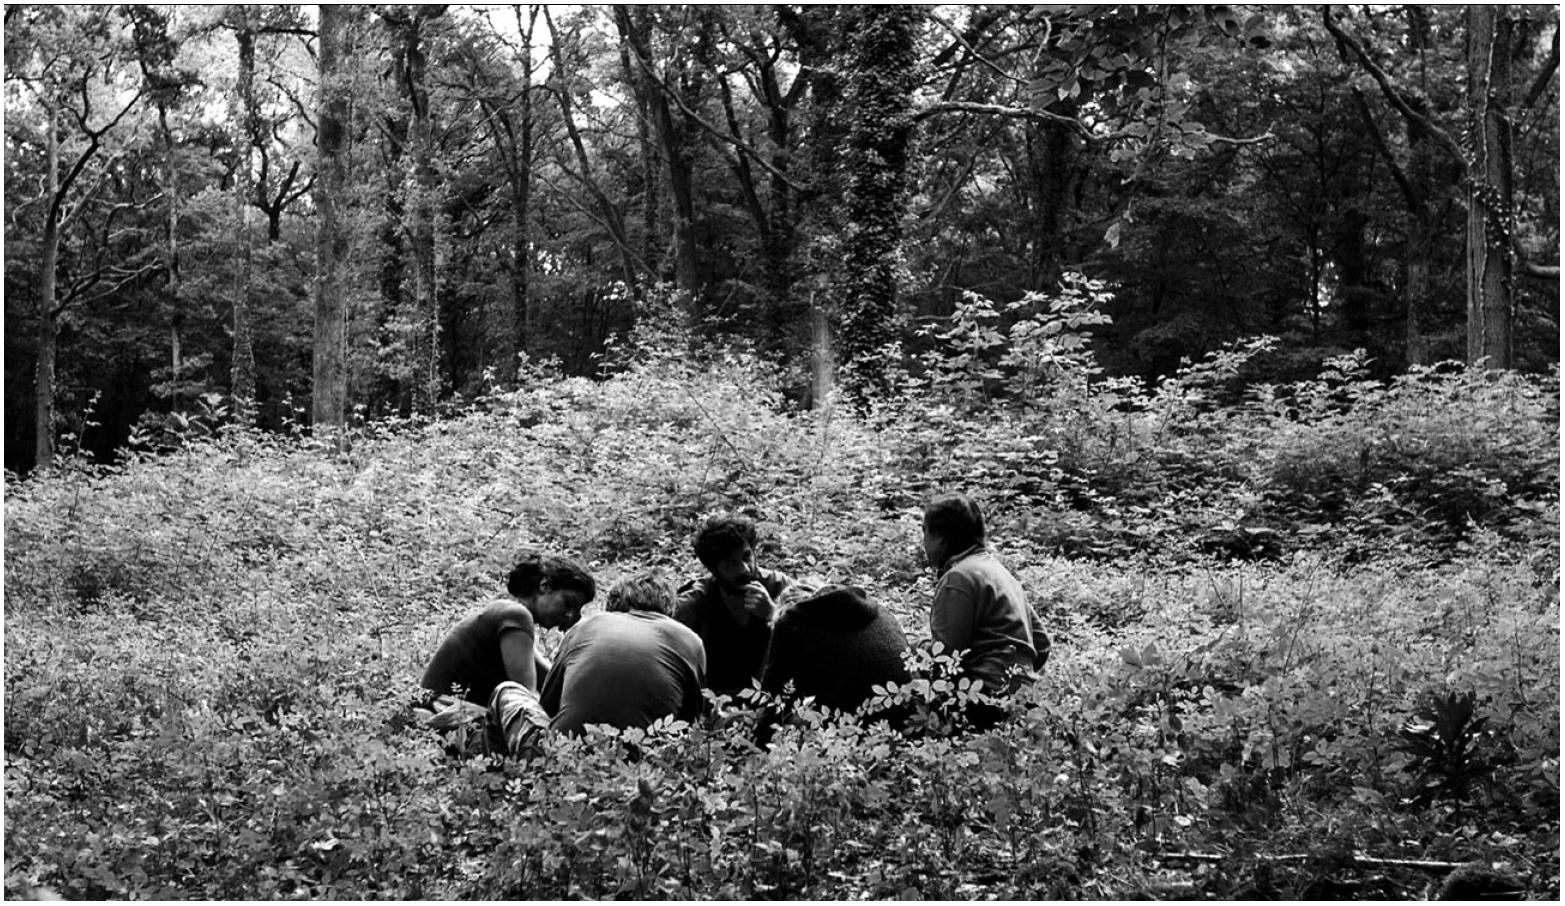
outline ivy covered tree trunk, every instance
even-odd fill
[[[1512,295],[1513,265],[1511,238],[1514,230],[1510,123],[1506,109],[1511,95],[1511,23],[1505,6],[1468,6],[1468,95],[1473,158],[1469,169],[1467,235],[1467,357],[1470,363],[1485,359],[1489,368],[1512,368]]]
[[[39,284],[39,317],[35,379],[34,417],[35,427],[34,466],[45,470],[53,465],[55,454],[53,426],[55,388],[54,384],[58,329],[56,321],[57,270],[60,241],[60,221],[56,199],[60,198],[59,145],[55,109],[50,106],[45,144],[47,190],[51,205],[43,230]]]
[[[885,390],[886,353],[898,343],[898,297],[905,270],[901,244],[906,203],[907,167],[912,125],[912,93],[917,84],[915,36],[921,12],[912,6],[859,6],[848,20],[845,103],[850,122],[842,162],[846,182],[842,250],[843,272],[835,291],[841,326],[838,348],[848,388],[860,394]]]
[[[183,319],[180,303],[178,226],[180,217],[180,197],[177,172],[174,165],[176,145],[168,120],[168,110],[166,105],[159,108],[160,128],[166,157],[163,169],[162,180],[166,197],[166,232],[164,249],[167,301],[172,310],[169,324],[170,370],[169,386],[172,403],[176,410],[180,407],[183,365],[180,331]]]
[[[235,143],[238,150],[235,173],[235,188],[240,276],[233,303],[233,348],[231,368],[231,387],[237,416],[246,423],[253,418],[256,390],[256,369],[253,350],[251,304],[253,277],[253,247],[250,198],[253,191],[251,164],[254,138],[253,125],[256,117],[254,87],[255,61],[255,31],[250,27],[249,10],[239,7],[239,22],[235,25],[239,60]]]
[[[312,422],[315,432],[341,428],[346,422],[346,331],[347,323],[344,274],[349,252],[348,234],[338,205],[345,200],[346,174],[347,101],[340,80],[348,12],[341,5],[320,5],[319,40],[319,86],[317,146],[318,168],[315,196],[317,215],[317,265],[312,368]]]
[[[809,286],[807,309],[809,358],[812,375],[810,406],[822,406],[828,401],[836,379],[838,318],[836,285],[844,275],[840,249],[844,212],[841,158],[845,142],[842,60],[852,28],[850,7],[829,5],[777,6],[777,21],[798,48],[800,71],[792,93],[803,83],[804,92],[800,115],[803,137],[797,172],[808,177],[792,200],[791,214],[803,248],[793,286]]]
[[[393,39],[398,45],[396,57],[400,65],[395,73],[410,115],[407,163],[409,175],[404,228],[411,260],[412,290],[412,401],[414,412],[432,414],[443,374],[436,289],[435,244],[435,178],[433,162],[433,135],[422,33],[424,23],[445,13],[445,6],[422,6],[382,13],[393,28]]]

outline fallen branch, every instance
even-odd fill
[[[1349,861],[1356,867],[1369,868],[1405,868],[1441,872],[1453,871],[1471,863],[1429,860],[1378,858],[1355,852]],[[1235,856],[1216,853],[1179,852],[1155,854],[1155,858],[1165,861],[1206,863],[1210,864],[1233,860]],[[1308,854],[1281,854],[1255,857],[1257,861],[1272,863],[1300,863],[1310,861],[1321,857]]]

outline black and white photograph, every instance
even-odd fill
[[[3,897],[12,900],[1416,901],[1561,900],[1560,5],[5,4],[4,25]]]

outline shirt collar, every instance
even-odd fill
[[[941,566],[939,573],[942,575],[948,571],[958,562],[970,556],[987,552],[987,548],[985,542],[979,542],[947,558]]]

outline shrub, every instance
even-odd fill
[[[1429,878],[1393,868],[1357,871],[1354,850],[1389,858],[1506,861],[1533,878],[1529,894],[1557,897],[1559,726],[1558,516],[1553,382],[1439,369],[1372,383],[1344,359],[1315,381],[1245,391],[1242,376],[1267,345],[1235,346],[1152,391],[1095,376],[1064,309],[1038,298],[1003,317],[1060,328],[1027,336],[1053,356],[1047,368],[987,350],[971,367],[1032,370],[1032,397],[934,379],[862,415],[791,412],[768,365],[742,348],[627,353],[599,383],[538,375],[523,390],[489,394],[445,421],[364,425],[345,450],[226,428],[108,470],[79,466],[6,485],[6,894],[97,898],[1011,898],[1347,895],[1417,895]],[[920,639],[933,580],[917,551],[918,502],[936,487],[978,491],[997,546],[1041,610],[1056,647],[1042,679],[1017,695],[1014,720],[980,734],[962,726],[963,687],[950,652],[915,650],[912,682],[884,693],[916,714],[910,734],[798,706],[769,749],[754,745],[759,701],[721,700],[701,723],[552,740],[546,757],[526,763],[452,758],[402,711],[407,689],[451,621],[501,585],[517,546],[544,546],[585,557],[606,578],[659,565],[695,571],[689,535],[709,509],[746,509],[761,521],[770,565],[864,585]],[[1431,749],[1400,733],[1433,694],[1462,708]]]

